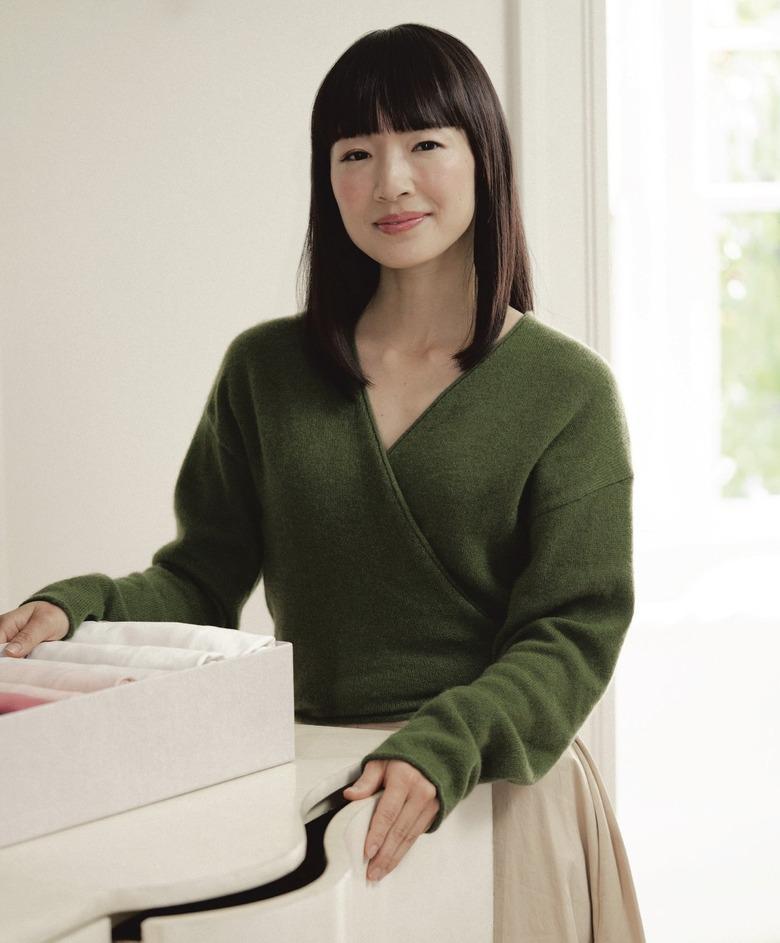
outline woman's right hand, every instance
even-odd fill
[[[15,651],[12,644],[5,647],[4,654],[16,657],[25,657],[35,646],[44,641],[63,639],[69,628],[68,616],[62,608],[52,603],[41,600],[32,600],[15,609],[0,615],[0,643],[12,642],[19,647]]]

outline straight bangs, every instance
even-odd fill
[[[317,136],[323,149],[329,153],[333,143],[341,139],[372,135],[390,131],[402,133],[440,127],[469,127],[467,96],[455,63],[444,55],[433,55],[429,43],[422,41],[413,33],[384,36],[382,31],[368,34],[363,43],[348,50],[335,65],[336,74],[319,103]]]

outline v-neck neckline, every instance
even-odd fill
[[[437,405],[459,384],[493,356],[514,335],[518,333],[521,326],[532,317],[532,312],[525,312],[503,337],[499,338],[488,352],[474,365],[462,372],[449,383],[394,441],[387,449],[381,438],[374,414],[365,386],[360,387],[360,397],[370,423],[373,434],[382,452],[388,460],[400,444],[415,430]],[[359,363],[359,357],[353,328],[349,337],[352,349],[356,359]]]

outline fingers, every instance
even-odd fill
[[[413,798],[408,798],[399,811],[396,805],[386,807],[387,812],[379,808],[388,794],[386,790],[376,809],[369,831],[376,829],[377,838],[371,841],[378,841],[379,849],[369,866],[367,876],[369,880],[378,881],[393,870],[434,818],[436,813],[432,803],[437,800],[428,800],[418,794]],[[386,825],[392,816],[392,824]]]
[[[385,789],[375,809],[366,840],[366,856],[371,859],[367,874],[368,880],[378,880],[394,869],[420,834],[426,830],[437,814],[439,806],[436,787],[414,767],[402,761],[390,761],[385,777]]]
[[[394,869],[420,834],[425,832],[438,813],[440,805],[436,786],[415,767],[401,760],[371,760],[365,766],[362,774],[354,784],[343,791],[344,797],[355,800],[367,798],[384,785],[384,792],[376,805],[366,838],[364,854],[370,861],[367,873],[368,880],[378,880]]]
[[[21,658],[26,657],[33,648],[43,641],[61,639],[66,635],[69,627],[67,614],[59,607],[45,601],[32,601],[0,616],[0,644],[7,642],[3,651],[3,655]]]
[[[13,641],[12,645],[6,645],[5,654],[17,654],[19,651],[19,645],[20,641],[19,634],[27,624],[32,612],[32,606],[25,605],[0,616],[0,643]]]
[[[372,863],[367,877],[372,880],[379,880],[394,869],[418,837],[426,831],[438,812],[438,800],[434,799],[426,802],[410,829],[403,835],[389,854],[388,860],[383,858],[385,847],[393,847],[390,843],[394,833],[392,828],[376,861]],[[373,874],[373,868],[379,868],[378,877]]]
[[[366,765],[360,777],[350,786],[343,790],[343,794],[346,798],[354,800],[361,799],[373,794],[383,782],[385,769],[389,761],[383,760],[371,760]]]

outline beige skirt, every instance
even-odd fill
[[[596,765],[579,737],[575,739],[548,773],[531,786],[499,781],[492,783],[494,871],[494,943],[646,943],[639,907],[627,854],[612,806]],[[408,721],[385,723],[349,724],[345,726],[390,730],[405,726]]]

